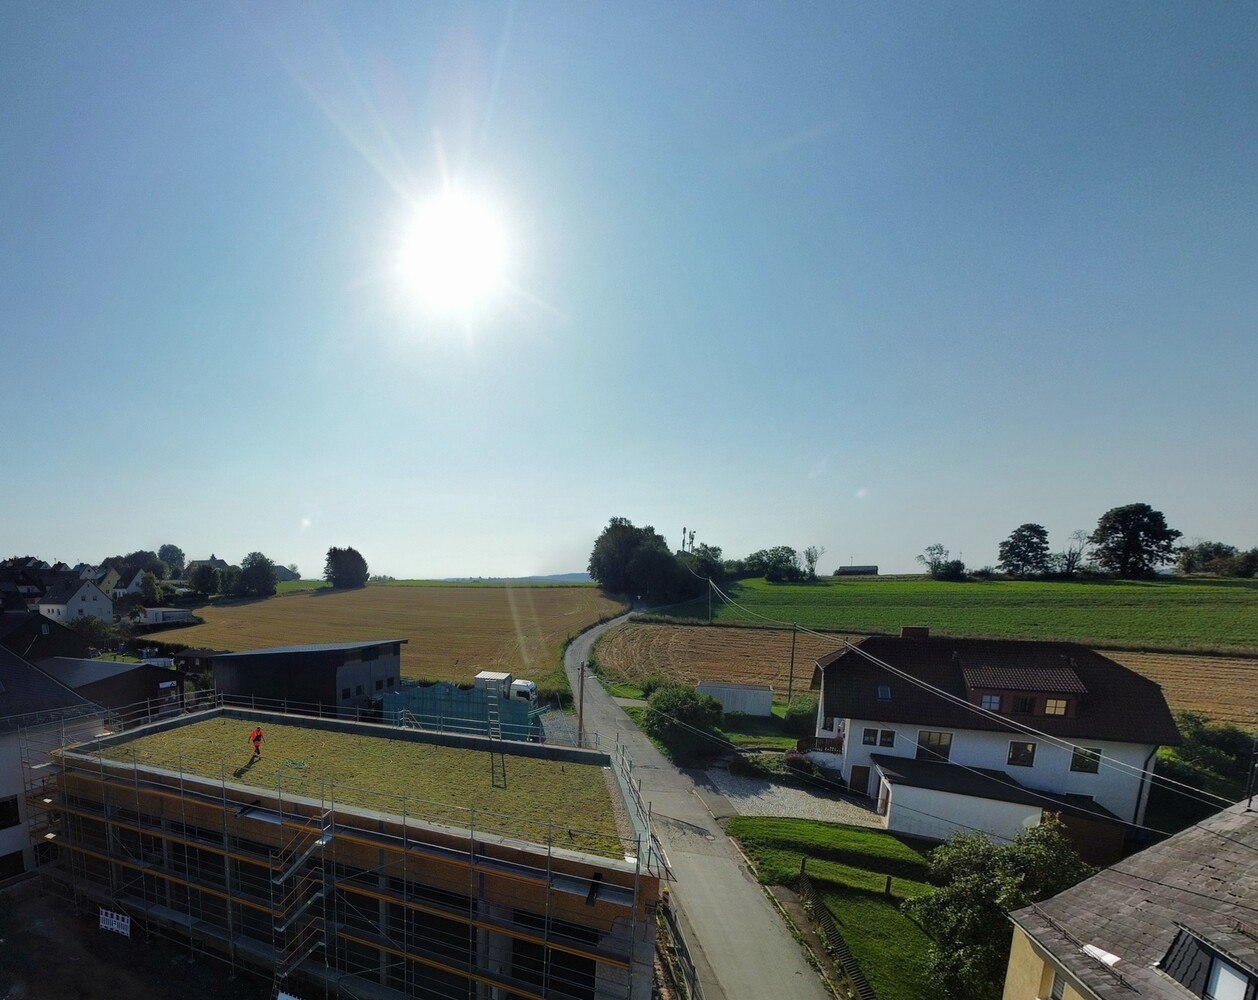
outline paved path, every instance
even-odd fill
[[[708,771],[708,781],[728,801],[735,815],[787,817],[835,822],[880,829],[884,828],[883,818],[870,806],[841,795],[822,794],[757,778],[735,775],[721,768],[713,768]]]
[[[709,800],[718,810],[722,798],[708,784],[702,772],[691,774],[675,767],[641,733],[594,678],[586,678],[584,722],[587,731],[598,732],[604,748],[610,750],[618,735],[634,763],[634,775],[642,781],[642,796],[652,803],[655,828],[676,878],[670,897],[680,914],[707,1000],[832,1000],[781,917],[744,864],[739,853],[704,803]],[[588,657],[597,636],[625,620],[626,615],[582,634],[568,648],[564,664],[575,693],[580,662]]]

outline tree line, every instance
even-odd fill
[[[782,545],[756,551],[741,559],[725,559],[721,547],[695,542],[695,530],[682,529],[682,549],[672,551],[664,538],[651,526],[638,527],[625,517],[612,517],[595,542],[587,567],[590,576],[609,592],[635,595],[651,601],[679,601],[702,595],[711,580],[715,582],[759,576],[774,582],[794,582],[815,580],[817,563],[826,550],[817,546],[809,546],[800,552],[790,546]]]
[[[1244,551],[1220,542],[1198,541],[1186,546],[1176,546],[1183,533],[1168,526],[1164,514],[1145,503],[1134,503],[1110,509],[1101,516],[1094,531],[1074,530],[1063,550],[1051,551],[1048,531],[1042,524],[1027,522],[1014,529],[999,545],[999,570],[1009,576],[1024,578],[1073,578],[1084,572],[1107,575],[1122,579],[1146,579],[1155,575],[1160,567],[1174,563],[1182,574],[1204,572],[1224,576],[1253,577],[1258,569],[1258,549]],[[943,543],[935,543],[917,557],[933,579],[959,581],[974,576],[994,576],[995,568],[970,572],[961,560],[952,558]]]

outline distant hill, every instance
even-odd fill
[[[535,583],[593,583],[593,578],[585,572],[509,578],[505,577],[475,577],[443,578],[442,582],[461,583],[472,582],[495,583],[518,583],[522,584]]]

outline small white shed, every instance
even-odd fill
[[[702,681],[697,686],[698,692],[711,696],[721,703],[724,712],[767,717],[772,715],[773,690],[769,685],[742,684],[713,681]]]

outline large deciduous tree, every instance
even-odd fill
[[[361,587],[366,585],[369,575],[368,564],[359,551],[351,547],[340,548],[331,546],[327,553],[324,571],[324,579],[339,589]]]
[[[1158,566],[1171,562],[1175,555],[1175,543],[1182,533],[1167,526],[1164,514],[1143,503],[1136,503],[1114,508],[1103,514],[1089,539],[1095,547],[1093,556],[1101,566],[1121,578],[1134,579],[1152,576]]]
[[[277,578],[274,562],[262,553],[255,551],[246,555],[241,564],[241,585],[246,594],[261,596],[273,596],[277,591]]]
[[[186,557],[182,549],[170,542],[161,546],[157,553],[158,558],[166,564],[169,569],[169,576],[174,579],[182,578],[186,567]]]
[[[220,584],[219,571],[213,566],[206,563],[201,563],[194,567],[189,577],[189,584],[196,593],[208,596],[218,592]]]
[[[1012,933],[1007,913],[1063,891],[1092,873],[1065,837],[1060,821],[1050,813],[1041,825],[1021,831],[1010,843],[998,845],[979,833],[957,834],[933,850],[930,860],[931,881],[938,887],[906,903],[905,908],[933,938],[927,962],[936,988],[943,997],[995,1000],[1001,996]]]
[[[817,564],[820,558],[825,552],[825,548],[812,545],[804,549],[802,555],[807,578],[810,580],[816,580],[817,576],[816,571]]]
[[[999,544],[999,563],[1004,572],[1017,576],[1043,574],[1049,570],[1049,561],[1048,532],[1042,525],[1034,523],[1024,523],[1013,531],[1007,539]]]
[[[152,605],[158,602],[160,594],[158,579],[154,573],[146,571],[141,578],[141,599],[145,605]]]

